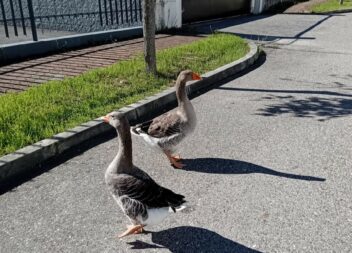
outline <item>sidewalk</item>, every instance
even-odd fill
[[[121,60],[127,59],[143,51],[143,39],[139,38],[130,40],[101,45],[52,55],[5,66],[0,67],[0,94],[8,92],[15,92],[22,91],[30,87],[52,80],[60,80],[66,77],[76,76],[90,70],[111,65]],[[172,35],[161,34],[156,36],[156,46],[158,50],[192,42],[201,38],[196,36]]]

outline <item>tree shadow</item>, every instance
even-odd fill
[[[205,173],[222,174],[245,174],[258,173],[288,178],[291,179],[311,181],[318,181],[322,182],[326,180],[325,178],[316,177],[312,176],[299,175],[282,172],[271,169],[258,165],[247,162],[236,160],[227,159],[219,158],[198,158],[196,159],[184,159],[183,161],[186,165],[184,168],[185,170]]]
[[[127,243],[133,246],[131,249],[145,249],[166,248],[175,253],[188,252],[225,252],[248,253],[260,253],[260,251],[254,250],[224,237],[212,231],[203,228],[188,226],[183,226],[179,227],[173,228],[158,232],[152,232],[152,240],[153,244],[146,243],[138,240],[133,242]]]
[[[294,78],[279,78],[280,80],[293,82],[302,83],[306,85],[306,84],[321,85],[324,87],[322,88],[332,88],[347,89],[346,87],[350,86],[348,84],[337,81],[335,81],[331,83],[327,83],[316,81],[303,80]],[[332,84],[332,86],[329,85]]]
[[[260,93],[258,92],[265,93],[273,93],[294,94],[303,94],[320,95],[333,96],[352,97],[352,94],[329,91],[321,90],[323,91],[317,90],[291,90],[283,89],[285,90],[275,89],[269,89],[249,88],[228,87],[217,87],[217,89],[222,90],[234,91],[241,92],[255,92]],[[270,95],[262,98],[269,100],[271,100],[277,98],[282,98],[282,96],[279,96],[275,97],[274,95]],[[284,96],[284,98],[293,98],[293,96]]]
[[[345,98],[329,98],[311,97],[303,99],[298,99],[293,96],[277,96],[271,95],[262,98],[270,101],[274,99],[283,101],[282,103],[276,104],[272,104],[268,105],[264,108],[259,110],[260,112],[256,115],[267,116],[275,116],[285,114],[291,114],[296,117],[307,118],[315,118],[319,121],[324,121],[340,117],[349,116],[352,114],[352,100]]]

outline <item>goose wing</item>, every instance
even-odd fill
[[[132,175],[124,174],[119,176],[115,185],[118,191],[120,196],[124,196],[131,199],[135,206],[138,206],[140,203],[150,208],[157,208],[168,207],[175,208],[181,205],[185,202],[183,195],[177,194],[170,190],[159,185],[152,179],[150,177],[146,178],[140,178]]]
[[[173,135],[182,133],[182,127],[184,123],[184,121],[180,115],[175,111],[174,111],[167,113],[160,116],[151,121],[150,124],[148,128],[148,134],[153,137],[157,138],[161,138],[168,137]]]

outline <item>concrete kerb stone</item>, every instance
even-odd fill
[[[18,150],[10,154],[0,157],[0,186],[5,185],[8,180],[15,179],[23,174],[31,172],[33,170],[46,160],[59,155],[65,151],[90,139],[113,130],[109,125],[102,122],[101,117],[97,119],[84,123],[76,127],[43,140]],[[122,112],[126,115],[132,125],[150,118],[170,109],[176,105],[177,101],[174,88],[170,88],[166,90],[118,110]],[[203,79],[199,81],[195,81],[189,84],[189,95],[196,94],[202,90],[213,85],[229,76],[233,75],[243,70],[251,65],[258,59],[260,52],[258,48],[253,42],[249,42],[250,50],[247,55],[238,60],[202,75]]]
[[[303,15],[301,16],[308,15],[324,16],[328,15],[337,16],[342,16],[338,14],[351,13],[352,13],[352,9],[345,9],[340,10],[330,11],[317,13],[313,12],[284,12],[280,14],[295,15]]]
[[[343,10],[339,10],[324,12],[320,14],[331,15],[336,14],[351,13],[352,11],[352,9],[341,9]]]

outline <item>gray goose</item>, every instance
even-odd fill
[[[193,80],[201,80],[202,78],[197,74],[189,70],[184,70],[179,75],[176,81],[176,95],[178,103],[178,107],[176,109],[161,115],[149,121],[137,125],[131,128],[132,133],[143,138],[149,145],[159,150],[163,151],[175,169],[176,168],[183,168],[184,165],[180,162],[181,159],[179,155],[174,155],[176,146],[188,135],[193,132],[196,126],[196,115],[193,107],[186,93],[186,82]]]
[[[185,202],[184,196],[175,193],[170,190],[163,187],[158,184],[145,172],[133,165],[132,158],[132,143],[129,123],[123,113],[118,112],[114,112],[104,116],[104,122],[108,123],[116,129],[118,134],[119,149],[117,154],[106,170],[105,175],[105,181],[114,198],[124,213],[129,219],[132,225],[127,226],[127,230],[118,236],[120,238],[132,234],[142,233],[144,226],[149,225],[158,224],[171,213],[182,210],[185,207],[181,205]]]

